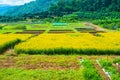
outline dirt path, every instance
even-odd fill
[[[94,27],[94,29],[98,32],[106,32],[107,30],[103,28],[102,28],[97,25],[87,22],[85,24],[86,26],[90,26]]]

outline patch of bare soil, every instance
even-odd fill
[[[13,58],[14,57],[9,57],[5,59],[0,59],[0,68],[11,68],[16,67],[14,66],[15,62]]]

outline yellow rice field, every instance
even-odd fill
[[[63,52],[68,53],[75,53],[73,52],[82,53],[80,52],[91,54],[91,53],[98,54],[100,53],[105,54],[103,53],[110,54],[108,53],[113,54],[119,54],[120,50],[120,33],[116,32],[112,32],[110,33],[102,33],[98,35],[100,36],[93,36],[93,35],[88,33],[72,34],[43,34],[33,38],[25,42],[21,43],[15,47],[16,52],[29,53],[49,53],[47,54],[52,53],[52,54],[55,53],[60,52],[65,53]]]

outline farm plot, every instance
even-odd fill
[[[43,34],[38,36],[31,39],[26,42],[21,43],[15,47],[15,49],[16,53],[20,53],[35,54],[86,54],[90,55],[93,54],[97,55],[104,54],[102,55],[109,54],[115,54],[119,55],[120,53],[120,33],[110,33],[114,35],[110,35],[113,37],[105,36],[103,36],[107,34],[105,33],[102,34],[102,33],[95,36],[91,35],[93,34],[86,33],[82,33],[80,34]]]
[[[63,79],[68,80],[84,80],[84,76],[83,76],[81,67],[80,66],[79,60],[79,56],[72,56],[56,55],[52,56],[42,55],[21,55],[14,57],[3,56],[1,57],[0,55],[0,79],[5,80],[10,79],[14,79],[21,80],[19,79],[26,80],[29,78],[32,80],[37,80],[35,79],[44,80],[65,80]],[[22,77],[23,76],[25,77]]]
[[[8,34],[0,34],[0,53],[1,53],[7,49],[12,47],[17,43],[21,41],[23,41],[30,37],[31,36],[33,35],[22,35]]]
[[[1,65],[0,63],[0,68],[12,68],[10,67],[15,68],[29,69],[33,69],[48,70],[80,70],[80,65],[78,57],[79,58],[78,56],[61,56],[63,55],[59,56],[53,56],[37,55],[34,56],[30,55],[32,56],[25,55],[27,56],[12,57],[0,57],[0,61]]]

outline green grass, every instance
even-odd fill
[[[79,71],[73,70],[61,71],[47,70],[29,70],[17,69],[13,68],[7,69],[3,68],[5,69],[0,69],[0,79],[3,80],[29,80],[27,79],[32,80],[84,80],[84,78],[82,74],[82,70],[77,70]]]

